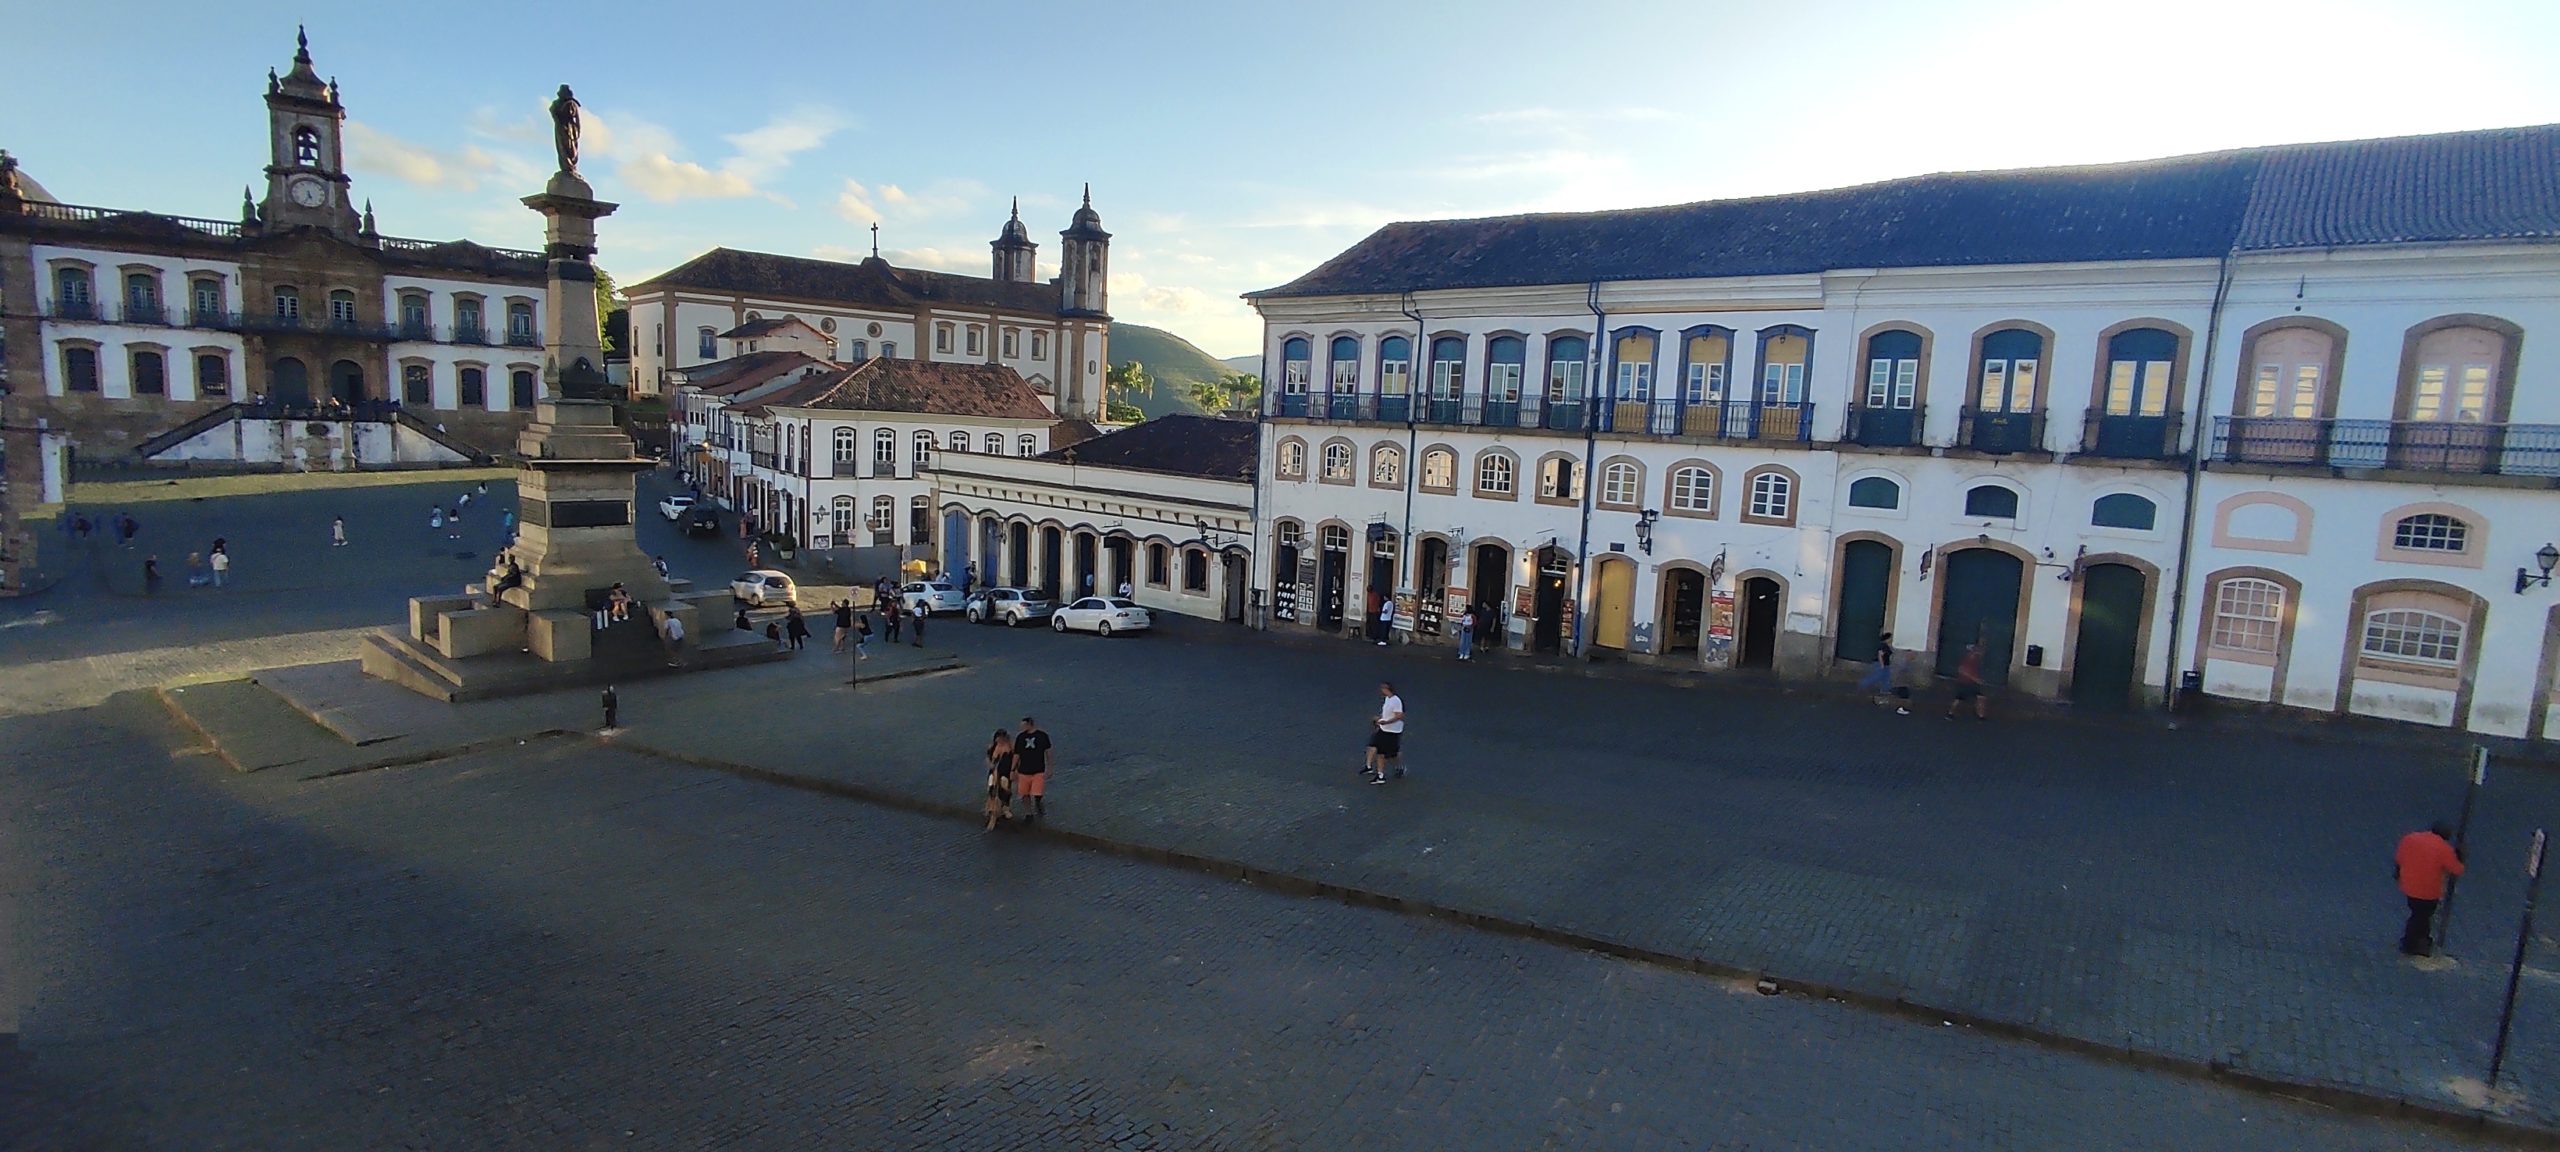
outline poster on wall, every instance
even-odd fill
[[[1273,614],[1276,619],[1293,622],[1297,620],[1298,586],[1293,583],[1281,583],[1273,589]]]
[[[1417,624],[1420,608],[1416,596],[1410,593],[1401,593],[1394,597],[1394,614],[1393,625],[1397,630],[1410,632],[1414,630]]]
[[[1530,619],[1535,617],[1535,601],[1533,589],[1526,585],[1515,587],[1515,597],[1512,613],[1515,618]]]
[[[1711,595],[1707,635],[1712,640],[1732,641],[1734,634],[1735,599],[1731,593],[1719,591]]]

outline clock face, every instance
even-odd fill
[[[320,179],[302,178],[290,182],[288,189],[289,196],[296,204],[308,208],[317,208],[327,201],[327,190],[325,185]]]

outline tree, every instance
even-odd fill
[[[611,275],[601,268],[596,268],[595,273],[596,306],[601,328],[600,335],[602,349],[609,354],[624,351],[628,343],[629,331],[628,309],[621,300],[617,286]]]
[[[1261,386],[1259,378],[1252,373],[1225,372],[1217,381],[1195,381],[1187,386],[1186,393],[1191,402],[1203,411],[1215,413],[1252,405],[1257,400]]]
[[[1107,421],[1117,423],[1136,422],[1145,419],[1143,410],[1137,402],[1140,397],[1151,397],[1154,391],[1154,381],[1142,362],[1131,361],[1112,367],[1106,374],[1106,397],[1105,416]]]
[[[1106,400],[1105,421],[1109,423],[1124,424],[1142,422],[1145,418],[1144,412],[1133,403],[1114,395]]]

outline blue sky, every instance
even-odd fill
[[[1389,220],[1630,206],[1821,187],[1931,171],[2125,159],[2255,144],[2560,121],[2560,4],[2546,0],[2278,3],[2160,0],[2139,5],[1961,0],[1419,5],[1338,3],[760,4],[128,4],[109,0],[13,20],[0,52],[0,142],[61,200],[230,218],[242,184],[262,181],[264,71],[288,65],[295,22],[308,20],[319,70],[342,80],[350,111],[350,166],[389,234],[538,247],[538,218],[517,203],[550,169],[545,103],[558,83],[572,83],[591,112],[587,168],[601,195],[625,205],[604,227],[601,263],[628,283],[716,245],[849,258],[866,252],[875,218],[892,260],[983,274],[1009,198],[1018,195],[1046,263],[1085,180],[1114,240],[1114,314],[1178,331],[1219,356],[1252,351],[1259,328],[1236,294],[1290,279]]]

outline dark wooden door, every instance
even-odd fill
[[[2137,645],[2146,583],[2141,572],[2127,565],[2103,563],[2086,566],[2080,576],[2080,614],[2074,647],[2071,694],[2074,704],[2104,708],[2122,708],[2128,703],[2136,671]]]
[[[1937,640],[1937,669],[1940,675],[1953,675],[1967,645],[1978,641],[1984,646],[1983,675],[1987,683],[2004,684],[2012,659],[2023,568],[2021,559],[1990,548],[1970,548],[1951,553],[1942,569],[1940,623]]]
[[[1863,662],[1873,660],[1887,613],[1886,597],[1893,561],[1893,547],[1879,541],[1858,539],[1843,546],[1835,656],[1839,659]]]

